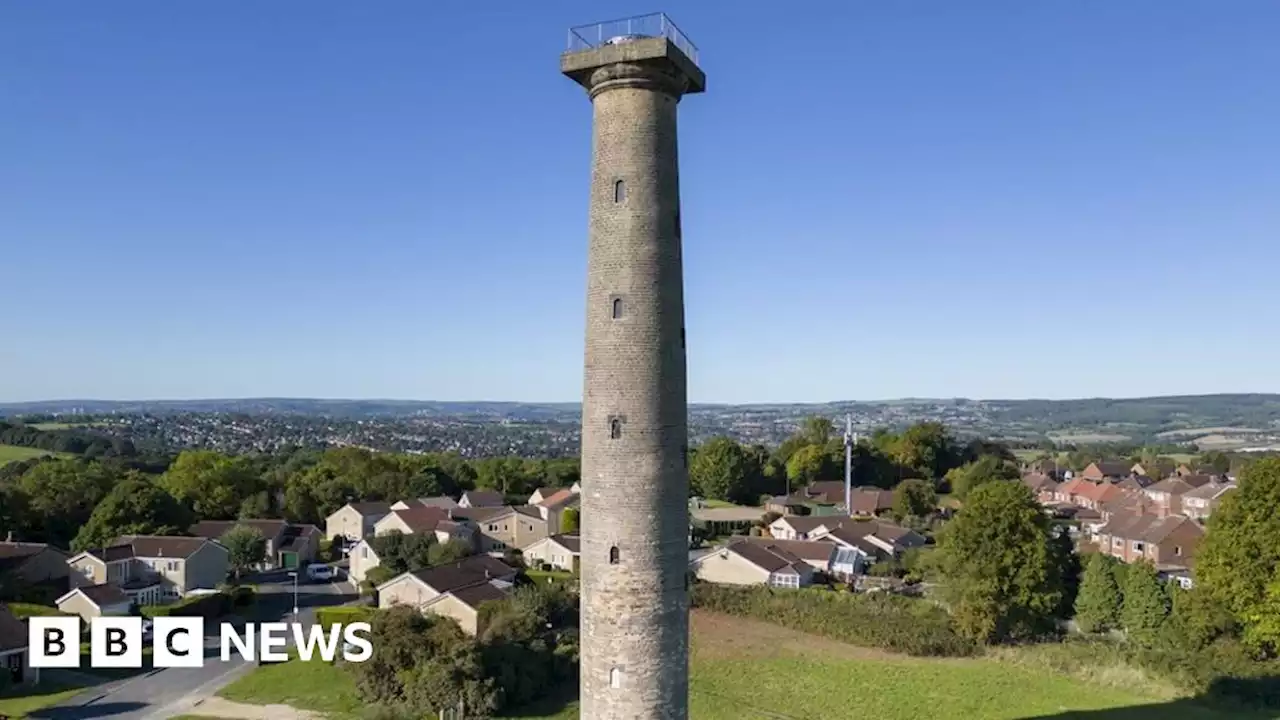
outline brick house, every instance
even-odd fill
[[[1213,483],[1213,477],[1205,475],[1186,475],[1169,477],[1144,489],[1145,494],[1151,499],[1156,513],[1163,515],[1176,514],[1182,511],[1181,497],[1194,489]]]
[[[1197,520],[1204,521],[1215,511],[1225,495],[1237,487],[1234,482],[1212,482],[1190,490],[1181,495],[1181,506],[1182,514]]]
[[[1117,480],[1127,477],[1132,474],[1132,466],[1122,461],[1100,461],[1089,464],[1077,477],[1096,482],[1113,479]]]
[[[1188,567],[1193,562],[1197,546],[1205,534],[1203,527],[1193,520],[1182,516],[1130,515],[1115,515],[1097,531],[1095,539],[1100,551],[1127,562],[1145,559],[1160,567]]]

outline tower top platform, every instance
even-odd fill
[[[635,63],[667,61],[689,80],[685,93],[699,93],[705,91],[705,75],[699,66],[697,48],[679,28],[663,12],[574,27],[568,32],[568,48],[561,56],[561,73],[588,87],[590,76],[595,69],[617,63]]]

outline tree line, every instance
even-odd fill
[[[76,429],[43,430],[32,425],[10,423],[0,420],[0,444],[44,450],[49,452],[83,456],[91,458],[108,457],[133,457],[138,453],[134,445],[129,439],[107,437]]]

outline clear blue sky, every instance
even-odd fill
[[[691,399],[695,401],[815,401],[913,396],[1056,397],[1280,390],[1276,310],[1280,305],[1280,5],[1272,0],[1075,0],[939,2],[805,2],[784,13],[775,2],[683,3],[666,9],[700,47],[709,92],[681,103],[682,174]],[[614,2],[465,2],[294,0],[208,2],[15,0],[0,3],[0,283],[5,295],[0,338],[0,400],[296,396],[440,399],[575,400],[580,398],[590,111],[584,92],[557,73],[567,26],[662,8]]]

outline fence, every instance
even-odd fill
[[[698,63],[698,50],[692,42],[670,19],[664,12],[614,20],[574,27],[569,30],[568,39],[568,52],[578,52],[598,48],[618,38],[653,37],[665,37],[677,47],[696,64]]]

